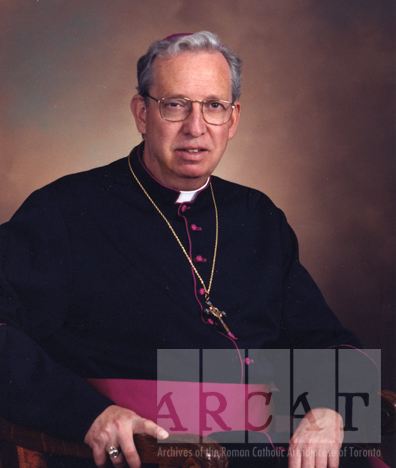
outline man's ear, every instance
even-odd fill
[[[232,114],[229,125],[229,130],[228,139],[230,140],[234,137],[239,124],[240,114],[241,107],[240,102],[237,101],[234,103],[235,107]]]
[[[146,135],[146,107],[144,99],[141,95],[137,94],[133,96],[130,104],[131,110],[135,120],[136,126],[138,130],[142,135]]]

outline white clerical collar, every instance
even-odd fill
[[[180,194],[176,202],[177,203],[191,202],[194,200],[197,193],[202,190],[207,186],[209,182],[209,178],[208,178],[205,184],[200,188],[196,190],[192,191],[180,191]]]

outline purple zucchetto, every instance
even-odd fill
[[[192,35],[194,33],[177,33],[179,34],[174,34],[166,37],[166,38],[163,39],[163,41],[169,41],[177,38],[180,37]]]

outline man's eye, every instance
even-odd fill
[[[176,110],[183,109],[187,106],[186,105],[185,101],[176,100],[173,100],[169,101],[164,101],[163,105],[164,105],[165,108],[171,110]]]
[[[225,106],[220,102],[216,101],[210,101],[205,104],[206,109],[210,111],[221,111],[225,110]]]

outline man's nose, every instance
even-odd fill
[[[190,113],[187,117],[183,122],[184,123],[183,128],[185,132],[195,137],[202,135],[206,130],[206,123],[203,116],[201,109],[201,102],[192,102],[192,108]]]

